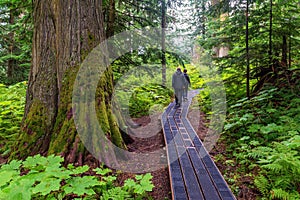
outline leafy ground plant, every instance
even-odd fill
[[[241,99],[229,108],[229,112],[223,136],[227,141],[228,147],[227,149],[228,153],[227,157],[235,161],[234,164],[239,166],[235,173],[241,175],[250,174],[254,177],[252,182],[249,186],[257,189],[260,193],[260,199],[274,199],[291,200],[300,199],[300,182],[298,177],[300,176],[300,126],[299,122],[300,118],[299,97],[292,92],[285,89],[273,88],[267,88],[258,95],[249,100],[247,99]]]
[[[135,180],[131,179],[126,180],[124,186],[120,187],[115,187],[114,182],[117,177],[113,175],[111,170],[106,168],[97,168],[92,170],[87,166],[74,167],[74,166],[70,164],[66,167],[61,166],[64,160],[62,157],[52,155],[48,157],[37,155],[33,157],[29,157],[24,161],[14,160],[7,164],[2,165],[0,169],[0,199],[28,200],[33,199],[83,199],[99,199],[103,200],[116,199],[141,199],[147,197],[147,192],[152,190],[154,186],[151,182],[152,174],[136,175]],[[85,175],[87,174],[91,174],[92,172],[96,175]]]
[[[24,112],[25,100],[27,84],[26,82],[21,82],[14,85],[8,86],[8,87],[0,83],[0,145],[1,147],[0,152],[4,156],[9,153],[10,149],[11,142],[15,140],[16,135],[18,135],[20,129],[20,125]]]
[[[161,85],[153,84],[149,84],[149,85],[140,87],[135,89],[129,102],[129,109],[130,115],[134,117],[138,117],[142,116],[149,115],[149,110],[158,111],[163,111],[163,107],[169,104],[173,93],[170,89],[162,87]]]

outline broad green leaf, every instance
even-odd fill
[[[88,171],[89,170],[89,166],[85,165],[86,166],[81,166],[77,167],[74,169],[72,169],[72,174],[81,174]]]
[[[58,191],[60,189],[61,183],[60,185],[61,180],[60,179],[52,178],[48,178],[43,180],[32,189],[32,193],[35,194],[39,193],[44,196],[48,194],[52,191]]]
[[[15,178],[18,174],[19,176],[19,172],[12,170],[6,171],[2,171],[1,169],[0,174],[0,188],[10,182],[13,178],[14,176]]]
[[[9,163],[1,166],[1,170],[19,170],[19,169],[21,165],[22,161],[13,160]]]
[[[28,169],[32,169],[37,166],[39,165],[43,166],[45,166],[43,165],[47,163],[46,158],[41,156],[41,155],[38,154],[38,155],[28,157],[23,163],[23,166]],[[42,167],[43,169],[46,167]]]
[[[109,183],[110,183],[116,180],[118,178],[114,176],[105,176],[101,178],[103,179],[103,180]]]
[[[68,194],[72,194],[70,193],[76,194],[80,196],[81,195],[87,194],[90,195],[95,194],[94,190],[90,188],[94,187],[92,186],[100,185],[100,181],[98,181],[95,177],[91,176],[85,176],[83,177],[73,177],[70,179],[66,180],[66,184],[63,188],[63,190]]]
[[[30,180],[26,178],[22,177],[20,180],[13,182],[7,187],[4,190],[3,188],[3,193],[6,195],[7,199],[11,199],[13,200],[17,199],[24,200],[30,200],[31,198],[31,188],[34,182],[35,181]]]
[[[103,169],[101,168],[97,168],[93,170],[93,171],[97,172],[95,173],[103,176],[107,174],[112,172],[112,170],[108,168]]]
[[[141,186],[144,190],[150,192],[148,191],[153,191],[151,190],[155,187],[154,186],[150,180],[152,179],[152,175],[150,173],[146,173],[148,174],[145,174],[143,178],[142,178],[140,182]]]
[[[130,188],[132,188],[136,186],[138,184],[132,179],[128,179],[124,181],[124,186]]]

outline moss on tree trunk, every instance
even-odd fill
[[[92,1],[88,0],[57,0],[53,1],[35,0],[34,3],[34,22],[35,26],[33,42],[33,56],[26,101],[26,105],[22,128],[22,132],[15,145],[11,158],[22,158],[39,153],[44,155],[55,154],[59,154],[63,155],[68,163],[76,163],[80,165],[87,161],[87,158],[91,157],[83,145],[77,132],[73,118],[72,103],[72,95],[74,82],[76,78],[79,67],[84,58],[94,47],[104,40],[103,19],[101,7],[101,0]],[[99,122],[102,128],[115,145],[121,148],[126,148],[119,130],[117,121],[112,111],[112,107],[110,98],[113,92],[112,71],[108,68],[100,80],[96,92],[95,97],[97,116]]]

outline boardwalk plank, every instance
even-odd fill
[[[187,118],[188,109],[191,98],[197,94],[197,92],[193,91],[189,93],[189,101],[184,103],[182,107],[175,109],[174,107],[175,103],[174,102],[170,104],[162,115],[161,119],[166,145],[172,194],[172,200],[234,200],[236,199],[229,188],[226,182],[200,140]]]
[[[185,189],[184,182],[181,171],[180,166],[178,160],[176,160],[172,162],[170,166],[171,181],[173,186],[173,191],[174,199],[188,199],[188,197]]]
[[[194,148],[188,148],[188,152],[191,158],[194,168],[195,168],[199,183],[200,183],[202,190],[206,199],[220,200],[220,197],[217,190],[206,169],[205,168],[204,164],[202,163],[198,153]]]
[[[204,200],[204,197],[202,193],[201,188],[199,184],[194,170],[191,162],[187,154],[186,149],[181,149],[181,151],[185,151],[180,157],[180,163],[182,167],[182,170],[185,183],[187,192],[190,200]]]

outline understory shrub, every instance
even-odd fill
[[[131,179],[127,179],[122,187],[118,186],[115,186],[114,181],[116,180],[117,176],[109,169],[101,167],[102,168],[90,169],[87,165],[76,167],[70,164],[66,167],[61,166],[64,160],[62,157],[52,155],[47,157],[37,155],[33,157],[29,157],[24,161],[14,160],[7,164],[2,165],[0,169],[0,199],[28,200],[35,199],[85,199],[98,199],[102,200],[117,199],[142,199],[148,197],[147,192],[152,191],[154,186],[151,182],[152,175],[148,173],[143,175],[136,175],[135,180]]]

